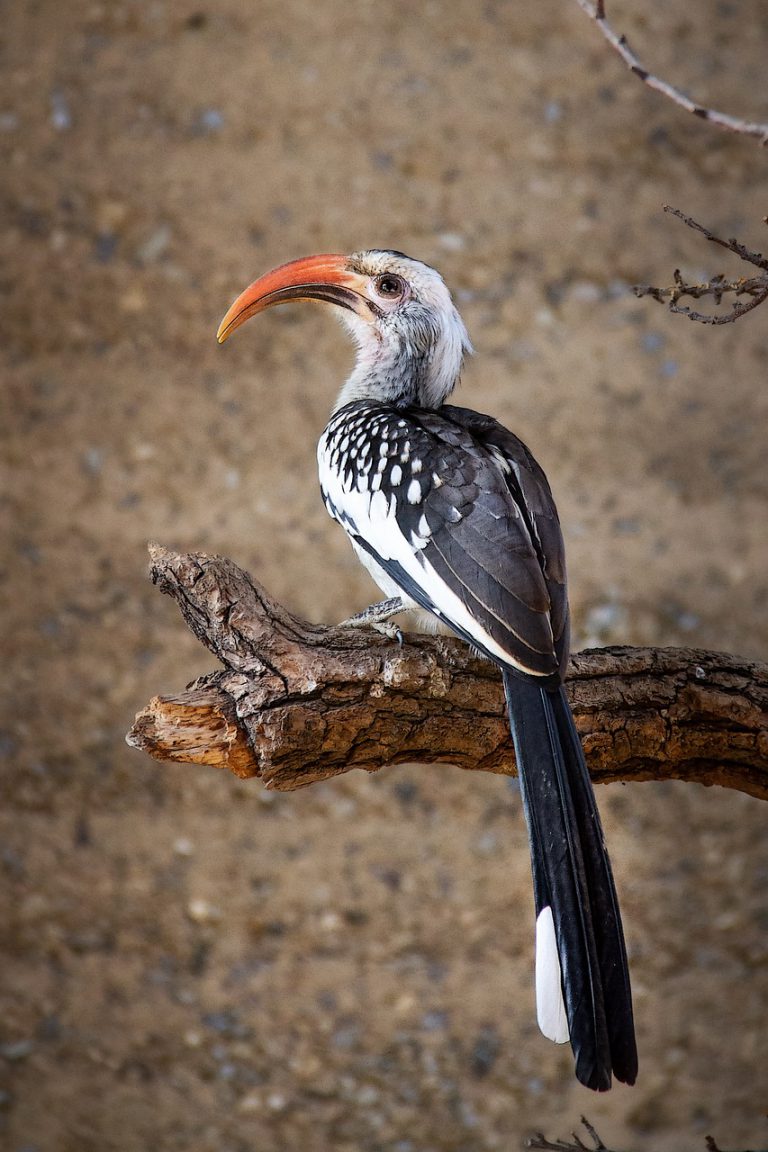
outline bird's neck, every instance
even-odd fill
[[[354,401],[368,400],[400,407],[439,408],[452,392],[458,382],[461,370],[464,346],[458,333],[457,338],[426,342],[422,349],[396,342],[386,343],[382,342],[359,344],[355,367],[339,394],[334,411]]]

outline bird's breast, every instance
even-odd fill
[[[431,457],[428,440],[419,426],[398,413],[383,406],[354,404],[336,413],[323,433],[318,446],[319,479],[324,500],[331,515],[353,534],[365,535],[363,523],[380,526],[389,521],[397,522],[399,533],[407,538],[415,550],[423,548],[431,532],[423,511],[424,501],[432,490],[443,483]]]

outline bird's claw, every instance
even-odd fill
[[[397,625],[390,623],[390,617],[403,610],[403,605],[401,599],[396,597],[373,605],[341,622],[339,626],[352,628],[369,627],[390,639],[395,640],[402,647],[404,640],[403,633]]]
[[[397,625],[386,622],[379,622],[369,625],[375,630],[384,636],[397,642],[401,648],[404,643],[404,636],[402,631]]]

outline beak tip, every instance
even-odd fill
[[[303,299],[319,299],[349,307],[350,289],[345,289],[346,257],[339,254],[331,253],[300,259],[281,266],[255,281],[239,295],[225,315],[219,326],[216,339],[218,344],[223,344],[242,323],[252,316],[276,304]],[[334,300],[327,290],[333,288],[346,293],[345,299]]]

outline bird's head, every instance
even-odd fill
[[[439,407],[457,384],[464,354],[472,351],[466,329],[440,274],[426,264],[395,251],[371,250],[348,255],[326,254],[300,259],[279,267],[254,282],[232,303],[217,332],[221,343],[249,317],[276,305],[298,300],[316,300],[331,304],[357,345],[357,365],[339,397],[339,406],[360,398],[374,399],[402,406]]]

